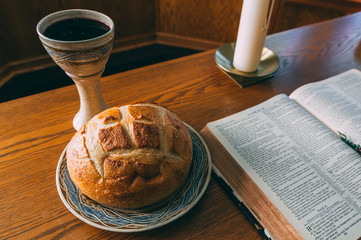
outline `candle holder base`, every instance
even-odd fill
[[[273,73],[277,71],[279,67],[279,60],[275,53],[269,49],[264,46],[259,66],[257,71],[251,72],[243,72],[237,69],[233,65],[233,59],[235,47],[235,42],[231,42],[233,43],[228,43],[218,48],[215,53],[215,60],[218,66],[230,76],[234,80],[243,87],[247,86],[259,81],[267,79],[273,76]]]

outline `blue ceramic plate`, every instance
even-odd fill
[[[63,152],[57,165],[56,178],[57,189],[61,199],[67,208],[77,217],[88,224],[101,229],[117,232],[138,232],[153,229],[164,225],[171,222],[180,217],[190,210],[200,199],[204,193],[208,185],[211,174],[211,159],[208,148],[200,135],[192,128],[186,124],[189,130],[191,136],[193,147],[193,159],[189,175],[181,190],[174,195],[163,205],[157,208],[145,210],[127,211],[117,210],[105,207],[90,199],[81,193],[71,180],[67,169],[65,149]]]

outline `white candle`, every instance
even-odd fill
[[[244,72],[252,72],[256,71],[259,65],[267,31],[274,0],[244,0],[241,15],[233,61],[233,66],[237,69]]]

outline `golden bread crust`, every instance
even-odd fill
[[[74,135],[67,148],[67,165],[70,176],[75,185],[87,196],[103,205],[111,207],[132,209],[145,207],[160,202],[172,194],[185,180],[188,174],[192,159],[192,144],[188,130],[181,120],[173,113],[160,105],[148,103],[139,103],[108,109],[94,117]]]

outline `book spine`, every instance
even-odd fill
[[[262,226],[260,222],[256,216],[246,205],[240,196],[234,191],[233,190],[228,183],[221,175],[215,167],[211,168],[213,169],[212,174],[225,191],[231,198],[232,200],[243,213],[255,228],[260,235],[265,239],[270,240],[274,239],[273,238],[269,232]]]

